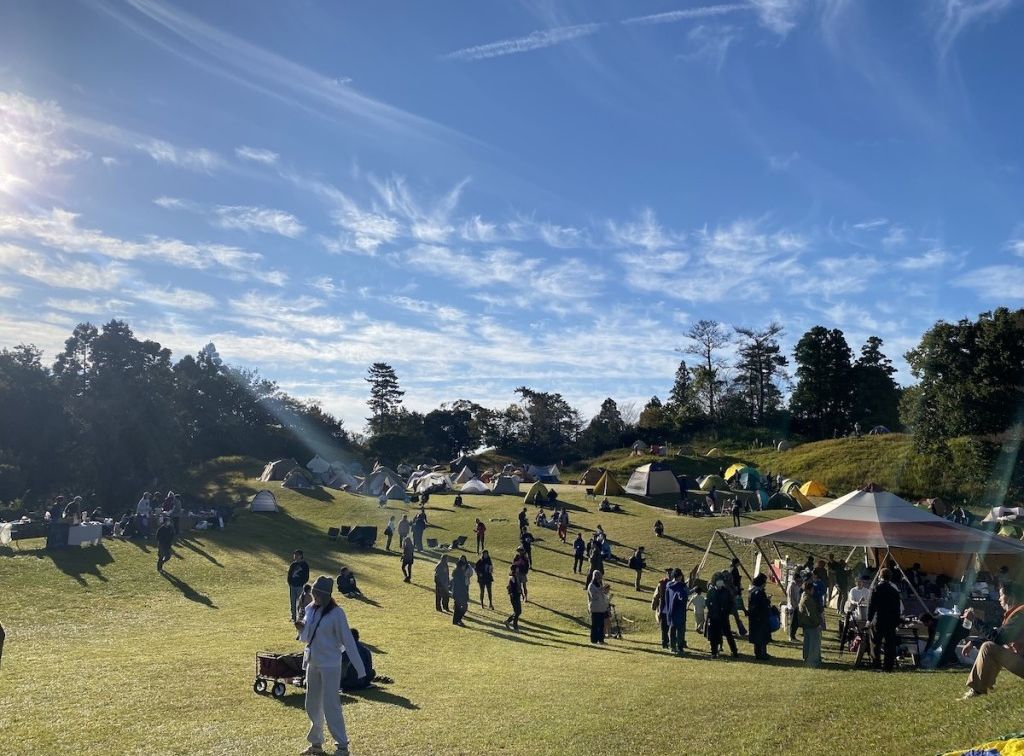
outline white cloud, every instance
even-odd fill
[[[946,56],[955,44],[958,37],[970,26],[990,23],[1013,4],[1014,0],[941,0],[932,4],[931,7],[939,11],[937,15],[936,43],[942,56]]]
[[[166,196],[162,196],[155,199],[153,203],[165,209],[194,209],[194,204],[179,198]]]
[[[265,149],[256,148],[243,145],[235,148],[235,153],[238,158],[251,162],[255,162],[267,165],[276,165],[279,159],[278,153]]]
[[[688,51],[676,57],[684,60],[704,62],[713,66],[717,70],[721,70],[731,46],[742,35],[737,27],[726,25],[700,25],[687,32]]]
[[[473,61],[522,53],[550,47],[594,34],[604,26],[599,23],[588,23],[578,25],[559,27],[536,31],[524,36],[463,48],[442,56],[445,60]]]
[[[1007,244],[1007,249],[1013,254],[1019,257],[1024,257],[1024,238],[1016,238],[1010,240]]]
[[[619,225],[613,221],[608,221],[608,241],[613,247],[622,248],[633,248],[640,247],[652,252],[670,247],[676,246],[682,241],[683,237],[667,231],[660,226],[653,211],[649,208],[644,210],[638,220]]]
[[[130,269],[117,262],[102,265],[66,259],[60,256],[51,257],[25,248],[9,244],[0,244],[0,267],[11,274],[21,276],[52,287],[88,291],[109,291],[120,289],[131,273]]]
[[[799,152],[793,151],[787,154],[777,154],[768,156],[768,162],[771,170],[777,172],[783,172],[788,170],[800,157]]]
[[[163,140],[154,139],[135,144],[136,149],[148,155],[156,162],[171,165],[209,174],[224,166],[224,160],[215,152],[205,148],[181,148]]]
[[[260,207],[242,206],[219,206],[214,210],[215,218],[214,224],[222,228],[278,234],[289,238],[296,238],[304,234],[305,228],[294,215],[281,210]]]
[[[24,191],[33,188],[64,164],[89,159],[90,153],[66,139],[67,124],[63,111],[56,102],[38,100],[19,92],[0,92],[0,192]]]
[[[896,248],[905,246],[908,241],[907,229],[895,224],[890,226],[888,231],[882,240],[882,245],[887,248]]]
[[[18,287],[5,283],[0,283],[0,298],[13,298],[21,293],[21,291]]]
[[[115,157],[111,156],[102,156],[100,159],[103,165],[108,168],[113,168],[123,164],[123,161]]]
[[[324,275],[315,278],[308,282],[310,286],[325,295],[331,297],[337,296],[345,291],[344,283],[340,281],[336,283],[330,276]]]
[[[92,298],[84,299],[49,297],[44,303],[47,308],[77,315],[85,315],[102,318],[123,316],[128,313],[135,304],[125,300]]]
[[[941,267],[953,261],[955,258],[952,254],[944,250],[936,248],[936,249],[929,250],[920,255],[905,258],[896,264],[898,268],[905,270],[926,270]]]
[[[705,6],[665,12],[629,18],[624,20],[622,24],[633,25],[643,25],[671,23],[713,17],[751,9],[751,5],[744,3]]]
[[[132,292],[136,296],[152,303],[161,308],[168,308],[186,311],[199,311],[211,309],[218,303],[214,297],[202,292],[175,287],[147,287],[142,289]]]
[[[988,301],[992,304],[1004,304],[1008,301],[1024,301],[1024,266],[1014,265],[991,265],[970,271],[953,280],[952,285],[970,289],[976,293],[979,297]]]
[[[796,26],[797,18],[803,10],[805,5],[805,0],[749,0],[756,10],[762,25],[781,36],[785,36]]]

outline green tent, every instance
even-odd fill
[[[700,490],[707,492],[714,490],[726,491],[730,490],[727,482],[720,475],[709,475],[702,479],[700,486]]]
[[[537,480],[530,488],[525,496],[524,503],[529,504],[533,504],[537,503],[538,499],[546,503],[548,494],[548,490],[544,484],[538,481]]]

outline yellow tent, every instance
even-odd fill
[[[793,487],[788,493],[795,502],[799,508],[799,511],[806,511],[814,508],[815,505],[803,494],[799,488]]]
[[[718,458],[724,456],[720,449],[716,447],[708,451],[706,455],[707,457]]]
[[[828,496],[828,489],[821,483],[815,480],[810,480],[803,484],[799,489],[801,493],[808,497],[812,496],[819,497]]]
[[[599,467],[591,467],[584,472],[580,479],[580,485],[595,485],[601,478],[604,473],[604,469]]]
[[[546,501],[548,491],[545,485],[537,480],[529,489],[524,499],[524,503],[529,504],[535,504],[540,499]]]
[[[625,495],[625,491],[615,478],[609,472],[605,471],[602,475],[598,482],[594,485],[594,494],[604,496]]]
[[[720,491],[728,491],[729,489],[728,483],[722,478],[716,475],[708,475],[701,481],[700,488],[702,491],[709,492],[713,490]]]
[[[728,481],[737,471],[741,470],[747,466],[741,463],[733,463],[726,471],[723,477]]]

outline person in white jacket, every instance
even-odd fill
[[[300,633],[299,640],[305,642],[304,666],[306,670],[306,695],[305,708],[311,724],[307,737],[310,746],[300,753],[307,756],[325,753],[323,749],[324,737],[323,720],[326,719],[328,729],[336,742],[338,756],[347,756],[349,742],[342,713],[339,689],[342,672],[342,652],[350,648],[348,658],[360,677],[364,677],[366,672],[343,610],[332,598],[334,580],[327,576],[319,576],[312,587],[313,603],[306,608],[304,618],[294,624]]]
[[[591,615],[591,625],[590,642],[596,644],[605,644],[605,620],[610,608],[609,587],[603,583],[603,573],[594,569],[589,586],[587,587],[588,609]]]

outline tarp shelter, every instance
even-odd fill
[[[584,472],[580,479],[580,485],[592,486],[596,484],[601,478],[605,471],[604,468],[596,467],[591,467]]]
[[[812,510],[786,517],[718,531],[715,534],[752,542],[760,548],[765,543],[862,547],[873,550],[876,562],[888,551],[898,564],[905,565],[920,562],[925,571],[940,571],[953,575],[957,564],[964,567],[973,554],[1019,558],[1024,556],[1024,543],[951,522],[915,506],[890,492],[869,489],[855,491]],[[941,555],[960,555],[961,559],[943,559]]]
[[[594,486],[594,495],[609,496],[624,495],[626,492],[611,473],[606,471]]]
[[[493,493],[498,494],[513,494],[518,495],[520,492],[518,479],[512,476],[506,475],[495,478],[493,485]]]
[[[299,467],[299,463],[295,460],[291,458],[281,459],[268,463],[265,467],[260,479],[263,482],[283,480],[288,473],[294,468]]]
[[[828,495],[828,490],[823,484],[815,480],[809,480],[799,487],[800,492],[806,496],[823,497]]]
[[[329,471],[331,466],[329,462],[318,455],[315,455],[306,465],[307,469],[313,474],[317,476],[321,476]]]
[[[449,469],[453,472],[458,472],[467,466],[472,472],[476,472],[477,466],[475,462],[469,457],[463,454],[452,460],[450,463]]]
[[[320,477],[324,485],[339,489],[346,488],[351,491],[355,491],[359,484],[359,482],[348,470],[343,464],[337,462],[332,464],[328,472]]]
[[[720,476],[716,475],[707,475],[700,481],[700,490],[707,492],[714,490],[717,491],[730,491],[728,483]]]
[[[637,467],[632,474],[625,488],[626,493],[642,496],[649,496],[663,494],[680,494],[680,488],[678,480],[672,471],[664,464],[655,462]]]
[[[524,498],[524,503],[529,504],[535,504],[539,498],[543,503],[546,502],[548,490],[544,484],[538,481],[533,483]]]
[[[473,478],[464,484],[461,489],[461,493],[474,494],[483,494],[491,492],[487,485],[478,478]]]
[[[282,482],[282,487],[299,490],[300,489],[310,489],[316,487],[310,475],[307,471],[298,466],[288,473]]]
[[[712,458],[719,458],[724,456],[723,452],[716,447],[707,452],[706,456]]]
[[[474,472],[470,470],[468,466],[464,466],[454,479],[454,484],[462,484],[466,483],[475,477]]]
[[[252,498],[249,505],[249,510],[253,512],[277,512],[279,509],[275,495],[270,491],[265,489],[256,493]]]
[[[558,483],[560,474],[559,467],[555,464],[548,466],[529,465],[527,472],[537,481],[545,483]]]

